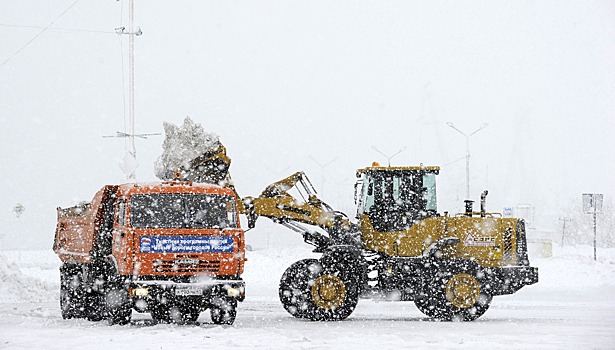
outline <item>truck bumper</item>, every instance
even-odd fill
[[[221,296],[233,298],[240,302],[245,299],[245,282],[242,280],[223,280],[213,279],[205,281],[193,282],[178,282],[163,280],[151,280],[145,279],[130,282],[128,290],[131,297],[147,299],[149,298],[170,297],[174,299],[201,299],[205,304],[214,296]]]
[[[539,279],[538,276],[538,267],[520,266],[511,266],[509,267],[503,267],[491,268],[484,270],[485,274],[485,288],[493,295],[502,295],[514,293],[525,286],[537,283]]]

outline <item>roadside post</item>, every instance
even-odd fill
[[[594,235],[593,239],[594,253],[594,260],[597,260],[596,246],[597,236],[597,213],[602,213],[603,194],[582,194],[583,205],[583,209],[584,213],[589,214],[593,214],[593,227]]]
[[[567,218],[563,217],[565,218],[558,218],[560,219],[558,220],[563,222],[562,232],[562,236],[561,245],[563,248],[564,244],[564,238],[565,236],[566,222],[568,222],[572,220]]]

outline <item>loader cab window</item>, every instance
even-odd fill
[[[425,210],[430,211],[437,212],[436,184],[435,174],[431,173],[423,175],[423,179],[424,197],[426,203]]]
[[[370,177],[366,177],[364,173],[358,183],[362,184],[359,194],[358,198],[357,209],[357,217],[366,212],[372,207],[374,203],[373,187],[373,181]]]
[[[417,171],[384,171],[363,174],[364,178],[364,186],[357,213],[368,215],[375,229],[380,232],[388,232],[404,230],[408,228],[414,223],[427,217],[435,215],[436,209],[435,174],[427,174]]]

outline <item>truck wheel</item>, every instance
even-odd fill
[[[221,324],[230,325],[234,323],[236,315],[237,300],[233,298],[223,297],[215,297],[210,308],[210,314],[213,324]]]
[[[85,300],[84,310],[87,319],[91,321],[101,321],[105,316],[105,295],[92,291],[86,295]]]
[[[171,322],[171,318],[168,306],[159,304],[152,308],[150,311],[151,316],[153,320],[157,323],[167,323]]]
[[[200,314],[199,310],[190,306],[182,305],[181,304],[170,307],[167,312],[162,314],[162,321],[164,322],[180,324],[187,324],[196,322]]]
[[[75,317],[74,307],[74,303],[73,298],[70,291],[65,287],[62,282],[60,289],[60,307],[63,320],[64,319],[70,319]]]
[[[344,264],[334,264],[329,266],[325,265],[321,272],[310,287],[310,292],[313,302],[316,307],[315,311],[310,316],[310,320],[317,320],[332,321],[343,320],[350,316],[354,310],[358,302],[359,294],[359,288],[354,270],[348,267]]]
[[[316,310],[316,306],[313,301],[311,293],[311,283],[315,280],[322,268],[317,259],[305,259],[293,263],[284,273],[281,278],[279,288],[279,297],[283,306],[288,313],[297,318],[309,318]]]
[[[492,296],[486,291],[484,286],[479,277],[478,268],[468,263],[462,263],[456,265],[450,264],[431,274],[431,279],[424,283],[419,294],[415,298],[415,304],[421,312],[430,317],[446,321],[472,321],[483,315],[488,309],[492,300]]]
[[[111,325],[115,324],[124,325],[129,323],[131,319],[132,310],[128,296],[128,294],[126,290],[118,288],[119,289],[111,289],[106,293],[105,298],[105,306],[108,320]]]
[[[195,323],[198,319],[200,315],[200,310],[197,308],[190,306],[181,306],[179,309],[181,318],[181,322],[182,324],[191,323]]]
[[[63,266],[60,271],[61,276],[60,293],[60,308],[63,319],[80,318],[84,317],[84,296],[79,268],[75,266]]]

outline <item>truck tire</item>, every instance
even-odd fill
[[[483,315],[489,308],[492,298],[481,279],[482,273],[477,265],[468,261],[456,260],[449,262],[444,262],[436,269],[429,272],[429,277],[425,279],[420,291],[414,301],[418,309],[427,316],[444,321],[472,321]]]
[[[170,309],[167,305],[159,304],[151,308],[150,312],[152,319],[157,323],[169,323],[171,322]]]
[[[322,267],[317,259],[305,259],[296,262],[286,269],[280,280],[279,289],[279,298],[283,306],[288,313],[297,318],[308,318],[315,313],[316,307],[312,299],[310,287],[310,282],[315,280]]]
[[[91,321],[100,321],[105,318],[106,313],[105,306],[105,295],[94,291],[90,291],[92,292],[86,294],[85,298],[84,309],[86,318]]]
[[[236,316],[237,301],[235,298],[223,297],[214,297],[210,309],[210,315],[213,323],[216,324],[230,325],[234,323]]]
[[[132,311],[127,291],[122,288],[111,288],[105,295],[105,307],[108,319],[110,325],[118,324],[119,325],[124,325],[130,323],[131,319]]]
[[[81,276],[81,272],[79,267],[74,265],[64,265],[60,270],[61,283],[60,284],[60,308],[63,319],[80,318],[84,317],[84,295]]]
[[[178,304],[170,307],[166,307],[167,311],[162,311],[161,316],[161,322],[173,323],[182,325],[196,322],[200,314],[199,310],[189,306]]]
[[[181,305],[180,304],[179,309],[181,320],[180,322],[183,324],[195,323],[198,319],[200,315],[200,309],[191,305]]]

